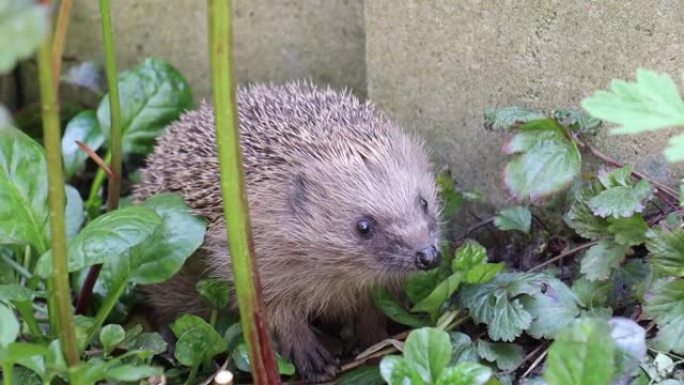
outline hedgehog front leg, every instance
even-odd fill
[[[319,341],[309,323],[308,318],[303,312],[295,312],[290,309],[280,309],[277,315],[270,318],[275,321],[274,330],[280,345],[281,354],[293,361],[300,376],[308,381],[317,382],[327,381],[334,377],[339,371],[339,362]]]

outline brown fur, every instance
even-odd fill
[[[440,208],[434,179],[422,144],[404,133],[369,103],[362,103],[348,93],[318,88],[310,84],[297,82],[283,85],[260,84],[238,89],[238,107],[243,158],[255,248],[269,323],[280,343],[281,351],[293,359],[300,373],[310,379],[322,379],[334,374],[336,367],[330,355],[320,346],[309,325],[309,320],[314,317],[337,319],[353,316],[370,307],[370,291],[377,286],[394,286],[415,269],[415,251],[423,247],[438,244],[439,228],[437,221]],[[134,192],[138,200],[162,191],[179,192],[195,212],[208,218],[210,222],[203,247],[171,281],[147,288],[150,300],[163,322],[169,322],[186,311],[206,316],[206,309],[195,293],[194,282],[203,274],[231,280],[232,276],[227,246],[220,187],[213,112],[209,105],[202,103],[198,109],[186,113],[162,135]],[[371,216],[377,222],[372,239],[365,239],[356,232],[356,223],[362,216]],[[429,203],[426,211],[421,206],[420,197]]]

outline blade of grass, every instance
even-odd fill
[[[227,225],[230,251],[243,333],[248,347],[252,372],[256,384],[279,384],[280,380],[273,351],[261,294],[259,278],[255,261],[242,165],[241,154],[231,56],[232,39],[231,12],[230,0],[209,0],[210,57],[213,100],[219,156],[221,184],[225,217]]]
[[[68,364],[72,366],[79,364],[79,358],[75,335],[71,302],[69,280],[67,265],[67,253],[65,215],[65,190],[63,181],[61,148],[60,125],[52,68],[52,51],[49,38],[41,46],[38,53],[38,65],[43,127],[48,173],[48,198],[50,213],[50,221],[53,273],[52,291],[50,295],[53,299],[53,305],[50,310],[50,319],[57,317],[61,345]]]

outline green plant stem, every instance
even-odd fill
[[[243,334],[248,348],[255,384],[281,384],[277,368],[261,294],[259,278],[254,255],[241,155],[231,56],[232,34],[230,0],[209,0],[210,59],[213,99],[224,210],[227,227],[231,258]]]
[[[59,329],[60,341],[68,366],[76,366],[79,362],[79,358],[77,346],[71,305],[69,279],[67,264],[66,225],[65,224],[65,193],[61,152],[60,124],[56,97],[53,80],[50,39],[46,39],[41,46],[38,53],[38,66],[44,137],[48,172],[48,200],[50,211],[51,248],[52,254],[53,274],[51,291],[52,305],[50,316],[53,320],[57,317]]]
[[[11,267],[24,278],[28,279],[32,278],[32,274],[26,269],[21,265],[9,257],[4,254],[0,254],[0,259]]]
[[[126,282],[120,283],[109,292],[97,313],[92,327],[88,333],[85,345],[86,346],[94,339],[98,332],[98,331],[116,305],[118,300],[124,292],[126,288]]]
[[[13,362],[9,362],[2,365],[3,380],[3,384],[9,385],[13,385]]]
[[[215,327],[216,322],[217,318],[217,310],[216,308],[212,308],[210,315],[210,325],[213,327]]]
[[[43,334],[33,313],[32,302],[30,301],[24,301],[22,302],[15,302],[15,306],[18,311],[21,315],[23,319],[26,323],[30,331],[34,338],[39,339],[44,339]]]
[[[122,138],[120,102],[118,87],[118,73],[117,68],[112,24],[111,17],[110,0],[100,0],[99,4],[102,23],[102,33],[105,55],[106,73],[108,85],[110,112],[110,138],[108,146],[111,157],[110,162],[110,166],[113,176],[109,178],[108,191],[108,198],[107,207],[108,211],[115,210],[118,206],[120,197],[122,162]]]
[[[99,192],[103,185],[106,179],[106,172],[102,168],[98,168],[94,179],[89,192],[88,198],[85,204],[87,211],[89,215],[89,219],[93,219],[97,216],[92,216],[91,213],[95,211],[99,212],[99,208],[100,202]],[[109,163],[112,157],[111,152],[108,150],[105,157],[105,162]]]
[[[191,370],[185,383],[185,385],[192,385],[195,383],[194,381],[198,371],[199,365],[194,365],[191,369]]]

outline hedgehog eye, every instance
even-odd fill
[[[369,218],[363,218],[358,221],[356,225],[356,229],[359,234],[363,237],[367,239],[368,237],[369,239],[372,234],[373,228],[372,220]]]
[[[421,198],[420,199],[420,204],[423,210],[426,211],[427,211],[428,207],[428,203],[425,199]]]

